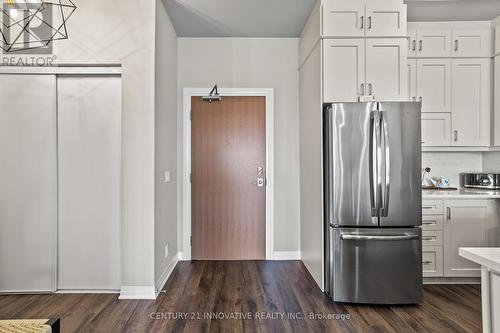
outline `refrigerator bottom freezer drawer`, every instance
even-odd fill
[[[376,304],[413,304],[418,303],[422,300],[421,228],[388,228],[380,229],[338,228],[330,227],[330,269],[329,284],[330,297],[337,302]]]

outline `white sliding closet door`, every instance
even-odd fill
[[[59,217],[58,240],[58,290],[82,289],[111,290],[120,289],[120,255],[121,147],[121,80],[119,76],[64,76],[58,76],[58,107],[59,149],[58,153],[59,169]]]
[[[55,290],[55,239],[56,217],[56,130],[55,75],[0,75],[0,292],[49,292]]]

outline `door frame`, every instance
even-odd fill
[[[219,88],[219,93],[222,97],[229,96],[241,97],[239,96],[266,97],[266,175],[267,179],[266,194],[266,226],[265,230],[266,246],[266,260],[274,260],[274,88]],[[183,194],[182,213],[182,228],[181,237],[183,246],[183,250],[180,254],[180,260],[191,260],[191,246],[190,242],[191,232],[191,185],[190,181],[191,165],[191,98],[194,96],[207,96],[212,87],[205,88],[183,88],[183,95],[182,118],[183,145],[182,150],[183,157],[182,178],[182,190]]]

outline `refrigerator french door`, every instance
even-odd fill
[[[377,304],[407,304],[418,303],[422,296],[421,238],[421,183],[420,179],[421,151],[420,103],[410,102],[371,102],[367,103],[336,103],[324,105],[324,163],[325,223],[325,268],[326,292],[334,301]]]

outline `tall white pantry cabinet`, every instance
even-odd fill
[[[322,202],[322,104],[329,102],[354,102],[362,100],[408,101],[408,89],[407,53],[408,48],[406,6],[401,0],[324,0],[318,1],[302,33],[299,44],[299,92],[301,187],[301,246],[302,260],[320,287],[324,285],[323,263],[324,257]]]
[[[0,292],[52,292],[60,290],[120,290],[120,225],[121,203],[121,67],[75,67],[29,68],[0,68],[0,288]]]

